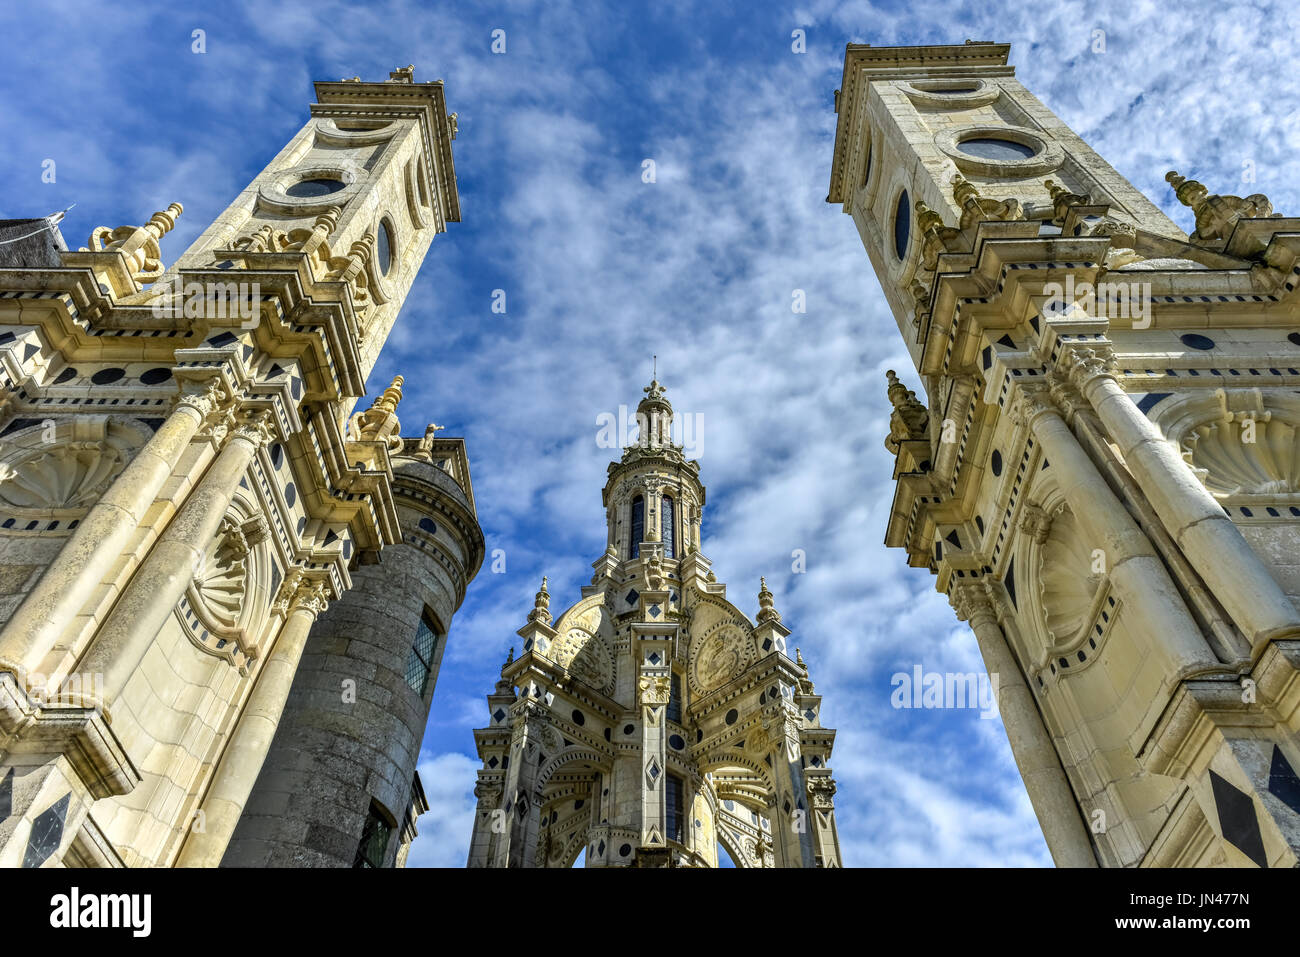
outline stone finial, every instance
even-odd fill
[[[890,432],[885,441],[886,448],[893,453],[898,453],[901,442],[924,438],[927,434],[929,413],[925,405],[919,402],[914,392],[902,384],[893,370],[887,370],[888,396],[894,410],[890,418]]]
[[[959,222],[959,228],[964,231],[986,221],[1018,221],[1024,219],[1023,210],[1019,201],[1015,199],[999,200],[983,197],[977,187],[958,173],[953,178],[953,196],[956,203],[962,210]]]
[[[796,664],[806,672],[806,665],[802,657],[800,648],[796,646]]]
[[[448,119],[450,139],[455,140],[458,133],[458,112],[452,112],[448,114]]]
[[[161,261],[159,240],[174,228],[176,220],[183,212],[183,206],[178,203],[171,203],[166,210],[155,212],[144,226],[122,226],[111,230],[107,227],[99,227],[93,230],[86,247],[80,248],[82,252],[118,252],[127,258],[131,278],[139,283],[151,283],[160,278],[166,270]]]
[[[1052,198],[1053,214],[1053,224],[1062,226],[1071,207],[1092,204],[1090,195],[1074,193],[1070,191],[1062,185],[1049,179],[1044,184]]]
[[[1174,189],[1179,202],[1193,210],[1197,228],[1189,238],[1193,241],[1201,244],[1214,243],[1228,239],[1239,219],[1246,218],[1265,218],[1273,215],[1273,206],[1264,194],[1256,193],[1244,198],[1231,195],[1209,194],[1208,189],[1198,181],[1186,179],[1174,171],[1169,171],[1165,177]]]
[[[379,397],[375,399],[371,407],[365,411],[354,414],[349,421],[349,432],[353,441],[382,442],[388,445],[391,450],[400,450],[402,441],[400,435],[400,423],[395,412],[402,397],[403,376],[398,375]]]
[[[398,68],[390,72],[388,82],[414,83],[413,75],[414,69],[413,65],[409,65],[404,68]]]
[[[918,330],[929,307],[930,291],[918,280],[914,279],[910,288],[914,303],[914,313],[913,324]]]
[[[766,586],[765,578],[760,577],[760,583],[759,600],[760,608],[757,618],[758,622],[774,621],[779,622],[781,619],[779,613],[775,610],[773,596]]]
[[[941,215],[919,200],[915,208],[915,214],[922,245],[922,263],[925,269],[932,270],[936,268],[938,256],[946,252],[957,252],[967,248],[961,229],[945,226]]]
[[[540,589],[535,595],[535,607],[529,615],[529,621],[540,622],[547,625],[551,623],[552,617],[549,611],[549,604],[550,598],[547,585],[549,580],[544,575]]]

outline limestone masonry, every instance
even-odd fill
[[[895,493],[885,541],[936,576],[936,586],[971,626],[989,672],[998,676],[1000,712],[1019,768],[1054,860],[1064,866],[1297,866],[1300,849],[1300,451],[1299,219],[1275,216],[1267,197],[1219,195],[1171,170],[1168,180],[1197,223],[1190,238],[1014,79],[1006,45],[970,42],[960,46],[846,47],[829,200],[852,216],[923,386],[924,401],[889,372]]]
[[[698,466],[672,439],[673,410],[661,384],[652,380],[637,410],[638,437],[610,467],[602,497],[607,519],[607,547],[579,601],[553,618],[546,579],[519,634],[522,654],[507,661],[487,705],[488,726],[473,732],[483,764],[475,791],[478,801],[468,863],[471,867],[570,867],[585,849],[585,867],[716,867],[719,843],[738,867],[839,867],[841,863],[829,760],[836,732],[820,725],[821,702],[800,654],[790,659],[786,629],[764,582],[760,584],[756,624],[731,602],[701,550],[700,533],[705,497]]]
[[[422,436],[402,438],[396,413],[404,384],[399,376],[368,409],[351,414],[433,238],[460,217],[452,155],[457,116],[446,112],[441,81],[417,84],[409,66],[382,82],[318,82],[309,122],[170,268],[161,263],[159,243],[183,210],[175,203],[140,227],[96,228],[81,251],[68,251],[54,219],[0,222],[0,648],[0,866],[401,865],[426,802],[415,765],[448,629],[484,554],[464,443],[429,426]]]

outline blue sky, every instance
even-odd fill
[[[368,386],[375,391],[400,372],[409,386],[399,414],[411,436],[433,420],[466,439],[487,548],[506,551],[506,573],[480,572],[451,628],[420,769],[430,801],[409,865],[463,865],[473,810],[473,727],[486,723],[484,699],[546,573],[557,611],[573,602],[605,544],[600,492],[611,452],[596,445],[596,417],[639,399],[653,352],[677,410],[702,415],[701,474],[709,490],[702,548],[739,607],[753,615],[763,574],[825,700],[824,721],[840,730],[834,759],[840,832],[849,865],[1042,865],[1050,862],[998,722],[969,711],[893,710],[889,676],[919,664],[931,672],[980,670],[975,641],[923,573],[881,545],[891,494],[884,370],[895,367],[914,388],[917,382],[850,220],[825,202],[834,129],[832,105],[845,43],[1009,42],[1020,80],[1186,228],[1192,222],[1162,178],[1172,167],[1222,193],[1265,192],[1280,212],[1299,210],[1295,54],[1300,28],[1285,4],[1047,2],[1026,4],[908,2],[767,4],[399,3],[5,5],[0,12],[0,180],[2,217],[38,216],[77,203],[61,227],[74,249],[99,225],[138,223],[175,200],[186,210],[163,250],[170,262],[306,121],[312,79],[384,79],[394,66],[415,64],[417,81],[442,77],[460,128],[454,147],[464,221],[438,237]],[[507,290],[507,315],[491,312],[492,290]],[[493,29],[506,30],[506,54],[490,52]],[[805,290],[807,314],[791,313],[792,290]],[[806,30],[806,53],[791,52],[792,30]],[[190,52],[194,29],[206,31],[206,54]],[[793,550],[806,551],[807,573],[791,572]],[[642,183],[643,160],[655,160],[658,181]],[[45,159],[56,161],[56,183],[40,180]],[[1105,31],[1105,52],[1093,53],[1094,30]]]

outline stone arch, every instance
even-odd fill
[[[554,775],[568,765],[582,760],[592,764],[592,771],[608,774],[610,770],[610,760],[608,756],[592,748],[576,745],[567,748],[548,758],[539,769],[534,787],[540,795]]]
[[[770,771],[762,761],[750,757],[738,749],[728,747],[702,756],[697,762],[700,772],[704,774],[738,768],[748,771],[760,778],[770,794],[775,790]]]
[[[715,830],[717,842],[721,845],[737,868],[750,868],[755,866],[753,859],[746,849],[739,845],[736,839],[738,835],[727,827],[717,826]]]

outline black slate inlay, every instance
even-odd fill
[[[1014,607],[1018,608],[1016,597],[1014,575],[1014,558],[1008,559],[1007,570],[1004,579],[1004,583],[1010,599]]]
[[[1252,798],[1214,772],[1210,771],[1211,783],[1223,836],[1261,868],[1268,866]]]
[[[1300,814],[1300,779],[1279,747],[1275,743],[1272,759],[1268,789],[1294,811]],[[0,803],[0,812],[5,807]],[[0,802],[4,795],[0,792]]]
[[[62,841],[65,820],[70,801],[70,794],[66,794],[35,819],[22,864],[22,868],[36,868],[45,862],[58,848]]]
[[[1140,411],[1145,413],[1157,404],[1164,399],[1169,397],[1172,393],[1148,393],[1137,404]]]
[[[11,767],[2,779],[0,779],[0,821],[9,817],[12,812],[12,795],[14,771]]]
[[[639,594],[634,588],[627,593],[624,600],[629,604],[635,604],[639,598]]]

